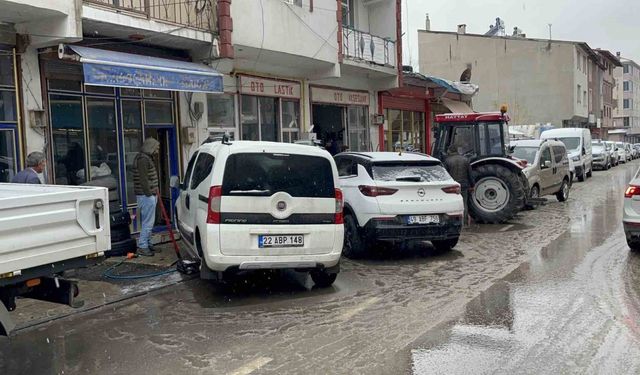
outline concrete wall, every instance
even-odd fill
[[[28,0],[19,2],[28,7],[27,11],[21,11],[22,18],[14,22],[16,31],[21,34],[36,34],[31,36],[31,45],[35,47],[43,47],[53,45],[62,42],[70,42],[82,40],[81,5],[83,0]],[[0,1],[0,9],[3,8],[4,1]]]
[[[579,48],[575,48],[575,46],[569,44],[563,47],[568,47],[572,50],[573,56],[572,62],[573,60],[574,91],[575,91],[573,104],[574,108],[573,113],[577,116],[587,118],[589,114],[588,109],[588,68],[585,68],[585,57],[588,62],[587,54]],[[580,87],[580,98],[578,98],[578,84]],[[566,61],[556,61],[560,64],[566,63]],[[580,69],[578,69],[578,61],[580,64]]]
[[[233,43],[235,47],[244,46],[293,55],[311,57],[315,59],[333,63],[337,63],[337,22],[336,18],[337,4],[336,0],[314,0],[314,12],[309,12],[309,0],[303,0],[303,6],[288,5],[282,1],[260,0],[250,1],[233,1],[231,7],[231,14],[233,21]]]
[[[622,59],[623,65],[628,65],[629,72],[625,73],[621,67],[615,69],[614,73],[614,77],[616,81],[616,87],[614,90],[614,95],[617,96],[618,103],[618,107],[614,112],[615,122],[616,126],[623,127],[625,117],[629,117],[629,127],[640,128],[640,69],[632,60]],[[632,101],[632,108],[624,109],[624,99]],[[628,91],[624,91],[624,81],[631,82],[632,88]]]
[[[587,75],[579,76],[576,70],[576,54],[574,45],[570,43],[541,41],[495,37],[489,37],[420,31],[418,36],[419,44],[419,68],[421,73],[458,81],[469,63],[472,67],[472,82],[479,85],[480,91],[473,99],[473,108],[479,111],[497,111],[502,103],[509,104],[509,112],[514,124],[550,123],[561,126],[562,120],[569,119],[576,115],[586,116],[587,108],[578,108],[576,94],[576,86],[579,82],[583,88],[587,88]]]

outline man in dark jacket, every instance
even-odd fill
[[[27,168],[26,168],[15,175],[11,180],[12,183],[37,184],[41,184],[38,174],[42,173],[44,171],[46,164],[46,160],[43,152],[36,151],[31,153],[27,156],[26,163]]]
[[[137,254],[144,256],[154,256],[153,248],[150,243],[150,238],[155,220],[158,186],[159,180],[153,157],[159,152],[159,142],[152,138],[147,138],[142,145],[141,151],[136,156],[133,162],[133,168],[134,191],[136,195],[141,225],[141,229],[138,241],[138,247]]]
[[[453,179],[461,185],[461,192],[464,204],[464,225],[467,225],[468,221],[468,199],[469,191],[473,189],[474,183],[472,175],[472,172],[469,160],[464,156],[460,155],[456,145],[452,144],[448,150],[448,155],[444,163],[446,169]]]

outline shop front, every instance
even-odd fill
[[[154,138],[160,142],[160,152],[155,161],[159,175],[160,193],[165,207],[172,207],[178,193],[170,187],[170,176],[180,175],[180,161],[177,105],[178,91],[222,92],[221,78],[207,67],[196,64],[68,45],[58,58],[44,54],[41,61],[43,80],[46,84],[46,98],[50,122],[51,173],[55,184],[80,185],[97,178],[116,180],[118,188],[118,204],[136,217],[137,205],[133,184],[133,161],[143,142],[148,137]],[[80,62],[67,61],[63,58],[71,54]],[[134,221],[133,230],[137,230],[139,224]],[[161,223],[161,216],[157,215],[157,224]]]
[[[414,93],[411,98],[409,92],[403,94],[399,88],[394,91],[380,94],[381,107],[385,118],[385,122],[380,137],[381,149],[388,151],[397,151],[399,150],[421,152],[426,153],[430,142],[430,135],[426,118],[428,102],[425,95],[423,99]]]
[[[246,75],[238,75],[238,81],[240,100],[240,140],[285,142],[294,142],[300,139],[302,130],[300,118],[301,84],[296,81],[258,77]]]
[[[311,96],[313,132],[318,140],[333,154],[346,150],[355,151],[368,151],[372,150],[369,131],[369,114],[370,96],[368,92],[364,91],[343,90],[338,88],[310,86]]]
[[[13,177],[20,169],[20,149],[21,139],[18,124],[19,122],[18,99],[16,87],[16,81],[17,73],[15,69],[16,65],[16,56],[12,47],[0,45],[0,182],[10,182]]]

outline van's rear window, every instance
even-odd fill
[[[226,163],[222,187],[224,196],[270,196],[278,192],[285,192],[294,197],[327,198],[333,198],[335,194],[332,170],[330,162],[326,158],[305,155],[266,153],[242,153],[230,155]]]

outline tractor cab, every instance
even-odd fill
[[[445,114],[436,116],[436,143],[433,149],[433,156],[444,162],[450,153],[455,152],[468,158],[470,162],[475,186],[469,197],[469,208],[471,216],[478,222],[485,223],[503,223],[509,220],[514,216],[526,205],[529,192],[528,180],[522,171],[524,167],[523,162],[510,156],[508,125],[509,118],[506,114],[506,106],[502,107],[500,112],[491,113]]]
[[[445,160],[452,145],[459,154],[467,157],[472,163],[483,158],[494,157],[509,157],[509,152],[508,115],[498,112],[493,113],[449,114],[435,116],[438,124],[436,143],[433,150],[433,156],[441,160]]]

